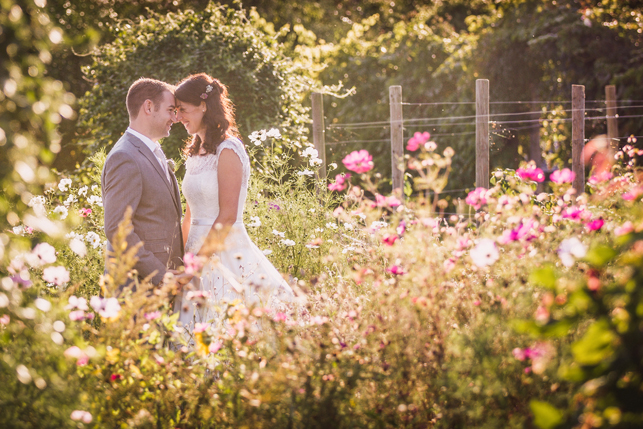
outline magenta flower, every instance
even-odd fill
[[[523,219],[518,227],[514,229],[504,231],[502,236],[497,240],[501,244],[506,244],[513,241],[517,241],[522,239],[526,237],[528,241],[529,240],[535,237],[531,232],[535,225],[535,222],[531,219]]]
[[[398,225],[396,229],[396,231],[399,236],[403,236],[405,234],[406,230],[406,222],[403,220],[401,220]]]
[[[518,348],[514,348],[516,349],[513,349],[512,353],[514,357],[515,358],[520,361],[524,361],[527,357],[526,348],[525,350]]]
[[[42,278],[47,282],[60,286],[70,281],[69,271],[63,266],[56,266],[54,267],[48,267],[44,269]]]
[[[544,173],[541,169],[532,164],[530,164],[523,168],[523,167],[517,169],[516,172],[519,177],[524,180],[530,180],[538,182],[543,182],[545,178]]]
[[[550,176],[550,180],[555,183],[559,184],[568,183],[572,183],[576,176],[574,172],[567,168],[562,169],[554,171]]]
[[[342,160],[343,163],[348,170],[355,172],[359,174],[364,173],[371,170],[374,166],[372,160],[372,156],[365,150],[361,150],[359,151],[353,151]]]
[[[382,239],[382,242],[387,245],[389,246],[393,246],[396,241],[397,241],[398,237],[397,235],[393,234],[385,234]]]
[[[93,212],[92,211],[92,210],[88,208],[81,208],[79,211],[79,215],[82,217],[86,217]]]
[[[472,206],[477,210],[487,203],[486,196],[488,191],[485,188],[479,187],[469,193],[465,199],[466,203]]]
[[[284,313],[280,312],[276,314],[273,319],[276,322],[283,322],[287,320],[287,315]]]
[[[601,218],[590,221],[586,224],[586,228],[590,231],[597,231],[601,229],[604,225],[605,221]]]
[[[70,347],[63,353],[65,357],[76,359],[76,363],[79,367],[87,364],[89,360],[89,356],[82,350],[76,346]]]
[[[637,200],[642,194],[643,196],[643,188],[641,187],[636,187],[627,192],[622,195],[622,198],[627,201],[632,201]]]
[[[350,173],[346,174],[337,174],[335,178],[335,182],[333,183],[328,184],[328,189],[332,191],[342,191],[346,188],[347,184],[347,180],[351,177]]]
[[[185,268],[185,273],[189,275],[194,275],[198,273],[202,269],[203,265],[202,260],[200,257],[188,252],[184,255],[183,260]]]
[[[391,274],[396,275],[401,275],[405,274],[404,270],[399,266],[398,265],[394,265],[390,267],[389,266],[386,271]]]
[[[430,132],[419,133],[421,132],[416,132],[413,137],[409,138],[406,149],[410,151],[415,151],[422,145],[427,142],[430,138]]]
[[[591,217],[591,213],[590,213],[583,209],[578,207],[566,207],[562,213],[562,217],[568,219],[578,222],[582,221],[590,217]]]

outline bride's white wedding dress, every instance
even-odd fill
[[[192,332],[195,323],[211,323],[217,321],[224,302],[231,303],[238,299],[247,306],[253,305],[274,308],[285,302],[292,302],[294,298],[292,289],[258,247],[253,243],[248,235],[243,222],[243,214],[250,173],[250,165],[249,158],[241,141],[235,138],[230,138],[219,144],[215,154],[189,157],[186,162],[186,174],[183,181],[182,189],[191,212],[191,224],[186,243],[185,253],[197,254],[219,214],[218,165],[219,156],[223,150],[230,149],[238,156],[242,164],[242,184],[239,197],[237,218],[225,240],[225,248],[216,254],[219,264],[212,260],[205,265],[200,278],[196,278],[185,288],[175,305],[175,311],[180,311],[179,320],[187,331]]]

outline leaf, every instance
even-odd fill
[[[584,259],[585,260],[595,267],[601,267],[603,266],[612,260],[617,256],[617,251],[611,247],[604,245],[598,245],[591,248],[588,252]]]
[[[557,276],[553,267],[550,265],[545,267],[538,269],[532,272],[529,277],[529,282],[536,285],[550,289],[555,289],[556,286]]]
[[[607,321],[603,319],[595,322],[590,326],[584,336],[579,340],[572,344],[572,351],[575,361],[581,365],[596,365],[607,359],[614,353],[613,344],[615,339],[615,335],[612,331]]]
[[[550,403],[534,400],[530,401],[530,407],[534,416],[534,424],[542,429],[547,429],[554,428],[563,422],[564,413],[553,406]]]

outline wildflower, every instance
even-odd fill
[[[185,269],[185,273],[189,275],[194,275],[202,269],[203,265],[203,258],[192,253],[189,252],[184,255],[183,260]]]
[[[364,173],[371,170],[374,166],[372,160],[372,156],[365,150],[361,150],[359,151],[353,151],[342,160],[343,163],[348,170],[355,172],[359,174]]]
[[[274,234],[272,235],[278,236],[284,238],[285,236],[285,232],[279,232],[278,230],[274,229],[273,229],[272,233]]]
[[[75,309],[86,311],[89,310],[86,299],[82,297],[80,298],[73,295],[69,297],[68,304],[65,308],[66,310]]]
[[[62,179],[59,183],[58,187],[60,191],[65,192],[67,191],[69,186],[72,184],[72,180],[70,179]]]
[[[276,322],[283,322],[287,320],[287,315],[284,313],[279,312],[279,313],[276,314],[273,319]]]
[[[559,184],[566,183],[572,183],[576,176],[574,172],[567,168],[562,169],[554,171],[550,176],[550,180],[555,183]]]
[[[79,215],[82,217],[86,217],[93,212],[92,211],[92,210],[88,208],[81,208],[79,211]]]
[[[520,361],[524,361],[527,357],[527,354],[525,350],[518,348],[514,348],[512,351],[513,357]]]
[[[46,282],[56,284],[54,285],[60,286],[70,281],[69,273],[64,266],[57,266],[55,267],[48,267],[44,269],[42,277]]]
[[[6,314],[1,317],[0,318],[0,324],[7,326],[10,322],[10,316],[7,314]],[[2,307],[1,304],[0,307]]]
[[[88,424],[92,422],[93,418],[91,414],[89,412],[85,411],[77,410],[75,410],[71,412],[70,418],[75,421],[81,421],[84,423]]]
[[[388,206],[392,208],[396,207],[400,205],[401,205],[401,201],[397,198],[395,196],[391,196],[385,197],[379,194],[376,194],[376,199],[374,207],[376,206],[379,207],[383,207]]]
[[[70,249],[75,253],[82,258],[86,256],[87,254],[87,248],[85,244],[82,240],[78,238],[74,238],[70,240],[69,245]]]
[[[101,241],[99,235],[92,231],[88,232],[85,238],[90,244],[93,248],[97,248],[101,243]]]
[[[295,241],[288,239],[284,239],[286,240],[281,240],[280,243],[286,246],[293,246],[297,243]]]
[[[258,227],[262,224],[259,217],[258,216],[254,216],[252,217],[251,218],[251,222],[246,225],[249,227]]]
[[[347,180],[351,177],[351,174],[347,173],[349,174],[337,174],[335,178],[335,183],[328,184],[328,189],[332,191],[342,191],[346,188],[347,184]]]
[[[102,318],[107,319],[114,319],[118,318],[120,313],[121,307],[117,299],[118,298],[101,298],[97,296],[93,296],[90,300],[90,305]]]
[[[297,172],[297,175],[302,176],[304,175],[309,176],[313,176],[314,174],[314,172],[310,170],[306,169],[305,170]]]
[[[380,229],[388,226],[388,224],[387,222],[379,221],[373,221],[370,227],[370,229],[374,232],[379,230]]]
[[[328,228],[333,229],[335,230],[338,229],[338,226],[334,223],[329,222],[328,224],[327,222],[325,226]]]
[[[304,246],[308,248],[310,249],[317,248],[319,248],[322,243],[323,242],[321,238],[315,238],[309,243]]]
[[[582,208],[571,206],[573,207],[568,207],[563,210],[562,215],[563,218],[568,219],[579,222],[591,216],[592,214]]]
[[[637,200],[642,194],[643,196],[643,187],[639,186],[634,188],[627,192],[622,195],[622,198],[627,201],[632,201]]]
[[[12,232],[16,235],[23,235],[25,231],[24,226],[20,225],[12,228]]]
[[[82,186],[78,191],[78,195],[81,196],[86,196],[88,191],[88,186]]]
[[[581,258],[585,256],[588,249],[582,244],[578,238],[572,237],[562,241],[558,249],[558,254],[561,261],[566,267],[570,267],[574,264],[575,260],[574,258]]]
[[[488,190],[482,187],[479,187],[474,190],[470,192],[467,196],[465,200],[466,203],[472,206],[477,210],[487,203],[486,197],[488,192]]]
[[[145,317],[146,320],[151,321],[157,319],[161,317],[161,312],[159,311],[155,311],[150,313],[145,313],[144,317]]]
[[[448,158],[452,158],[455,154],[455,151],[450,147],[446,147],[443,153],[444,156]]]
[[[328,322],[329,319],[327,317],[319,316],[313,316],[315,317],[311,318],[311,322],[317,325],[322,325]]]
[[[84,351],[77,346],[72,346],[65,350],[64,355],[66,357],[76,359],[76,363],[78,366],[82,366],[88,363],[89,357]]]
[[[62,203],[66,206],[68,206],[71,204],[78,201],[78,200],[74,194],[70,194],[66,200]]]
[[[537,168],[534,164],[530,164],[525,167],[517,168],[516,172],[519,177],[524,180],[532,180],[538,182],[543,182],[545,178],[544,173],[541,168]]]
[[[397,265],[394,265],[386,269],[387,272],[394,275],[401,275],[405,274],[405,272],[402,267],[401,267]]]
[[[399,236],[403,236],[405,234],[406,230],[406,222],[403,220],[401,220],[398,225],[396,229],[396,231]]]
[[[410,151],[415,151],[422,145],[430,139],[430,132],[419,133],[421,132],[416,132],[413,137],[411,137],[408,141],[406,149]]]
[[[499,258],[499,254],[496,246],[494,241],[490,239],[487,238],[479,240],[479,241],[474,249],[471,249],[470,256],[476,266],[480,267],[484,267],[489,266],[496,262]]]
[[[281,207],[277,204],[273,203],[269,203],[269,209],[275,210],[277,211],[281,210]]]
[[[28,206],[32,208],[34,212],[37,216],[43,216],[45,213],[45,205],[46,201],[44,197],[45,196],[35,196],[37,197],[32,197],[28,204]]]
[[[202,333],[206,331],[209,325],[206,323],[200,323],[196,322],[194,328],[194,333]]]
[[[121,374],[112,374],[110,377],[110,379],[112,382],[123,378]]]
[[[268,137],[275,138],[281,138],[281,135],[279,129],[275,128],[272,128],[266,132],[266,136]]]
[[[387,245],[390,246],[394,245],[398,238],[398,236],[394,234],[385,234],[382,238],[382,242]]]
[[[437,144],[434,142],[432,141],[428,141],[430,142],[425,143],[424,147],[427,151],[431,152],[437,149]]]
[[[65,220],[68,215],[68,211],[66,207],[64,206],[58,206],[53,212],[59,215],[61,220]]]
[[[45,299],[41,298],[38,298],[34,301],[35,307],[44,312],[48,312],[51,308],[52,307],[51,302]]]
[[[38,261],[36,265],[41,265],[53,263],[57,261],[55,248],[49,244],[43,242],[35,246],[31,253],[36,257]]]
[[[189,291],[186,295],[186,299],[189,300],[198,300],[200,301],[205,300],[210,298],[210,292],[201,290],[196,290],[198,291]]]
[[[626,221],[621,227],[617,227],[614,231],[615,235],[619,236],[628,234],[633,231],[635,230],[631,221]]]
[[[302,156],[305,157],[309,157],[312,159],[317,158],[319,157],[319,153],[315,148],[311,147],[307,147],[302,153]]]
[[[99,207],[103,207],[103,205],[102,198],[99,196],[93,195],[88,198],[87,197],[87,202],[92,205],[98,205]]]
[[[608,181],[612,179],[613,175],[611,172],[607,171],[603,171],[595,174],[591,176],[588,180],[590,184],[596,184]]]
[[[602,218],[601,218],[590,221],[586,224],[586,228],[590,231],[596,231],[600,230],[603,226],[605,222]]]
[[[354,225],[350,223],[344,223],[343,225],[346,230],[352,230],[354,229]]]
[[[215,342],[211,342],[208,348],[209,352],[212,353],[216,353],[221,349],[223,345],[222,343],[218,341],[213,341]]]

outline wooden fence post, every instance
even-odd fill
[[[583,193],[585,188],[585,170],[584,161],[582,157],[582,153],[585,142],[585,87],[582,85],[572,85],[572,170],[575,174],[573,185],[579,195]]]
[[[393,190],[400,189],[400,198],[404,198],[404,156],[402,98],[402,86],[389,86],[390,111],[391,145],[392,179],[392,186]]]
[[[485,79],[478,79],[476,82],[476,187],[489,188],[489,80]]]
[[[322,164],[317,168],[317,179],[326,179],[326,164],[325,141],[324,112],[323,111],[323,97],[322,93],[314,92],[312,95],[312,108],[313,130],[313,141],[314,147],[318,152],[318,157],[322,160]]]
[[[619,141],[617,140],[618,134],[617,110],[616,97],[616,89],[615,85],[607,85],[605,88],[606,100],[607,108],[606,112],[607,120],[607,131],[609,146],[612,150],[612,152],[616,152],[619,147]]]

